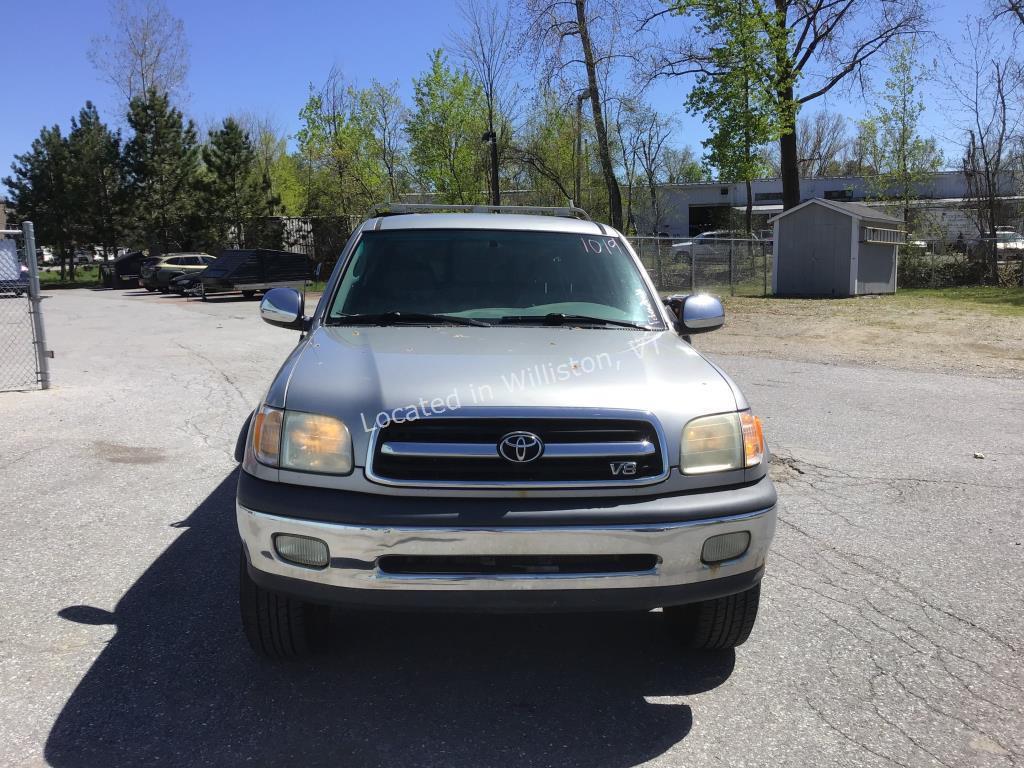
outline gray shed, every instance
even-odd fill
[[[771,285],[776,296],[826,296],[845,297],[866,294],[895,293],[897,277],[897,248],[904,241],[903,220],[863,204],[815,198],[807,201],[770,219],[774,226],[774,263]]]

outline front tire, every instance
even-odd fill
[[[241,290],[241,294],[244,300],[250,300],[254,298],[257,293],[253,290]]]
[[[760,583],[744,592],[688,605],[668,607],[663,609],[670,631],[687,648],[697,650],[722,650],[734,648],[744,643],[749,637],[755,623],[759,605]]]
[[[249,644],[257,654],[269,659],[291,659],[307,655],[321,646],[327,635],[328,611],[326,607],[308,603],[264,589],[255,583],[249,575],[245,555],[242,551],[240,561],[240,575],[239,598],[243,630]]]

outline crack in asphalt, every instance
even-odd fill
[[[945,720],[954,728],[973,733],[992,747],[988,755],[1015,765],[1024,752],[1016,735],[1024,689],[1011,679],[1000,678],[992,660],[1008,654],[1018,666],[1022,651],[1015,642],[952,606],[941,605],[921,589],[906,583],[894,573],[891,564],[872,554],[851,551],[843,546],[840,537],[822,538],[800,523],[800,518],[817,519],[819,513],[862,532],[870,529],[843,509],[843,502],[858,503],[857,499],[844,493],[845,489],[878,486],[896,503],[909,503],[908,489],[897,485],[911,483],[971,486],[1018,490],[1016,486],[898,476],[884,477],[840,470],[779,452],[772,456],[772,469],[785,503],[787,495],[799,503],[780,505],[779,527],[797,534],[815,556],[803,557],[784,546],[786,536],[780,536],[771,554],[788,565],[773,572],[771,578],[812,597],[801,604],[854,641],[854,647],[864,650],[873,669],[862,702],[884,731],[895,734],[934,764],[952,768],[959,760],[938,750],[921,735],[929,731],[912,730],[904,716],[897,716],[900,697],[913,703],[929,716],[930,728]],[[842,729],[826,712],[826,705],[805,694],[804,701],[824,725],[850,743],[891,764],[908,764],[865,743],[869,733],[859,734]],[[827,674],[836,686],[850,685],[837,670],[835,647],[826,655]],[[948,694],[937,697],[917,688],[912,673],[923,674],[926,688],[937,686]],[[891,652],[879,653],[879,635],[895,643]],[[985,661],[967,656],[966,647]],[[961,692],[962,697],[948,695],[950,689]]]

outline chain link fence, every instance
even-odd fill
[[[898,248],[898,288],[941,288],[993,284],[1005,287],[1024,286],[1024,238],[1014,232],[997,238],[977,238],[967,241],[962,240],[951,242],[940,239],[914,239]]]
[[[33,229],[31,223],[26,223],[21,230],[0,230],[0,322],[0,391],[17,391],[49,387],[49,376],[38,290]],[[21,237],[15,240],[12,235]]]
[[[659,292],[672,293],[709,292],[723,295],[748,296],[768,296],[771,290],[772,244],[771,240],[728,238],[699,238],[629,237],[629,241],[652,278]]]

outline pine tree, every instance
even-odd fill
[[[214,242],[229,242],[241,247],[260,244],[262,230],[260,219],[274,214],[280,200],[272,194],[269,174],[261,172],[256,152],[249,137],[235,119],[227,118],[220,129],[212,132],[208,144],[203,147],[202,154],[206,172],[203,188],[204,210],[213,228]]]
[[[197,202],[199,157],[200,153],[194,123],[190,120],[186,123],[181,112],[171,106],[167,95],[151,90],[145,96],[132,99],[127,120],[135,133],[125,147],[125,166],[138,237],[145,243],[161,252],[194,247],[201,237]]]
[[[88,100],[77,117],[72,119],[68,142],[71,164],[71,194],[73,202],[75,239],[80,243],[97,244],[106,248],[115,247],[125,228],[125,194],[120,132],[113,132],[103,123],[94,105]]]
[[[74,203],[72,193],[72,164],[68,141],[62,134],[58,125],[43,128],[27,153],[15,156],[12,166],[13,175],[2,180],[11,192],[13,205],[22,219],[34,221],[37,242],[55,245],[61,260],[61,279],[64,280],[66,264],[70,261],[71,279],[74,279]]]

